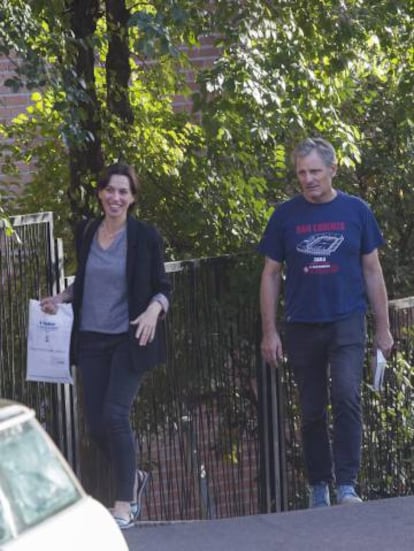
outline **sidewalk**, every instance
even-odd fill
[[[305,510],[282,513],[217,520],[162,523],[143,522],[124,532],[130,551],[308,551],[348,551],[352,549],[359,551],[414,551],[414,496],[366,502],[360,505],[336,506],[330,508],[315,510]]]

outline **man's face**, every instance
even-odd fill
[[[321,203],[328,202],[336,196],[336,193],[332,186],[332,180],[336,173],[336,164],[328,167],[315,149],[309,155],[302,157],[298,157],[296,161],[296,174],[298,179],[304,196],[309,202],[316,203]]]

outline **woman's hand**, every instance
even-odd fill
[[[62,303],[63,301],[61,296],[59,295],[54,295],[56,296],[52,296],[46,297],[40,300],[40,306],[43,312],[48,314],[52,314],[53,315],[57,313],[58,305]]]
[[[43,312],[50,314],[57,314],[58,305],[67,302],[72,302],[73,298],[73,288],[74,286],[72,282],[69,286],[59,293],[53,296],[49,296],[44,298],[40,300],[40,306]]]
[[[149,305],[145,311],[141,314],[134,320],[130,322],[132,326],[133,325],[137,325],[136,329],[135,336],[138,341],[140,346],[144,346],[149,343],[153,341],[155,334],[156,327],[160,312],[161,312],[162,308],[159,302],[153,300]]]

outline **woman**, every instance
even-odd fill
[[[149,475],[136,469],[136,451],[129,417],[131,408],[146,370],[165,360],[164,342],[160,320],[168,310],[171,287],[164,269],[161,237],[154,228],[137,220],[128,214],[139,192],[137,180],[132,167],[118,163],[109,167],[98,184],[97,194],[103,213],[102,218],[81,223],[76,238],[78,265],[74,284],[55,296],[44,298],[41,302],[42,311],[55,314],[59,303],[72,301],[74,316],[72,335],[72,359],[79,369],[84,390],[85,414],[91,435],[105,453],[112,464],[116,483],[116,493],[113,514],[121,529],[130,528],[139,515],[141,495]]]

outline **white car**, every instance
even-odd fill
[[[58,449],[37,420],[34,411],[16,402],[0,400],[0,551],[128,551],[126,540],[108,510],[101,504],[86,494],[73,472]]]

